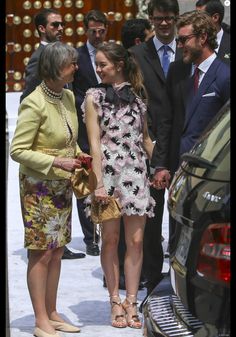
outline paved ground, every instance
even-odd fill
[[[59,312],[63,313],[64,317],[76,325],[81,326],[81,334],[59,333],[65,337],[83,336],[86,337],[142,337],[142,330],[137,330],[129,328],[123,329],[115,329],[110,326],[110,309],[107,291],[102,285],[102,278],[103,274],[100,265],[100,261],[99,257],[86,256],[84,259],[72,260],[62,260],[62,267],[58,295],[58,308]],[[26,251],[23,247],[23,227],[20,210],[18,182],[18,164],[13,161],[9,157],[8,174],[7,213],[8,257],[9,297],[10,331],[10,337],[31,337],[34,326],[34,319],[33,312],[27,288],[26,279],[27,258]],[[73,225],[72,240],[69,246],[72,250],[84,252],[85,250],[82,233],[77,214],[75,201],[74,199],[73,218]],[[10,138],[14,129],[14,118],[17,114],[16,109],[18,102],[19,94],[7,94],[7,110],[10,123]],[[163,235],[166,239],[168,234],[167,217],[167,212],[165,209],[163,227]],[[138,302],[140,303],[146,295],[146,289],[138,292]],[[163,271],[168,271],[168,261],[164,261]],[[124,291],[121,291],[122,300],[125,295]],[[165,240],[163,244],[166,250],[167,241]]]

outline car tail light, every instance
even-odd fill
[[[203,234],[200,245],[200,253],[199,253],[197,269],[198,273],[204,276],[204,277],[218,281],[222,281],[229,284],[231,275],[230,272],[230,223],[223,223],[221,224],[212,224],[207,227]]]

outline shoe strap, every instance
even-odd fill
[[[127,297],[125,300],[128,304],[128,306],[137,306],[138,304],[138,302],[134,302],[130,301]]]
[[[112,306],[117,305],[121,306],[120,305],[122,304],[119,296],[117,295],[114,295],[110,296],[110,301]],[[118,302],[117,300],[115,301],[114,299],[118,299]]]

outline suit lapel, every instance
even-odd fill
[[[220,63],[220,60],[216,58],[213,62],[208,70],[205,75],[198,89],[197,93],[193,96],[191,101],[191,96],[186,107],[186,115],[184,128],[183,132],[185,130],[187,126],[197,109],[199,105],[203,95],[207,92],[207,90],[214,80],[215,80],[216,76],[216,72],[218,67]]]
[[[229,49],[230,43],[230,36],[229,34],[224,32],[222,38],[217,55],[219,57],[227,63],[227,60],[229,63],[230,57],[230,47]],[[228,60],[227,58],[228,56]]]
[[[154,70],[157,74],[165,83],[166,79],[163,72],[159,57],[152,39],[149,39],[145,44],[144,48],[145,54],[144,52],[144,56],[146,59],[151,65]]]
[[[181,79],[179,84],[180,88],[180,94],[184,103],[184,106],[186,112],[186,107],[190,97],[190,96],[194,94],[191,92],[193,85],[193,79],[190,77],[191,73],[191,69],[192,65],[190,64],[186,64],[182,62],[183,63],[179,63],[178,70],[181,74]],[[182,57],[182,53],[178,55]]]
[[[98,84],[97,78],[95,74],[93,66],[91,60],[86,43],[81,49],[80,55],[81,59],[81,63],[83,66],[83,72],[87,74],[87,78],[92,80],[90,82]]]
[[[175,60],[175,61],[183,59],[182,58],[183,53],[182,52],[182,48],[177,48],[176,46]]]

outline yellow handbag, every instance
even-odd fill
[[[81,167],[81,168],[75,170],[71,177],[72,188],[75,195],[77,199],[80,199],[85,197],[92,193],[96,188],[97,184],[97,181],[95,173],[93,172],[91,168],[87,169],[85,167]]]
[[[101,204],[101,202],[98,202],[93,199],[91,205],[91,219],[94,224],[100,224],[104,222],[105,221],[110,220],[117,219],[121,217],[121,207],[119,201],[115,198],[111,196],[108,197],[109,203],[107,204]]]

